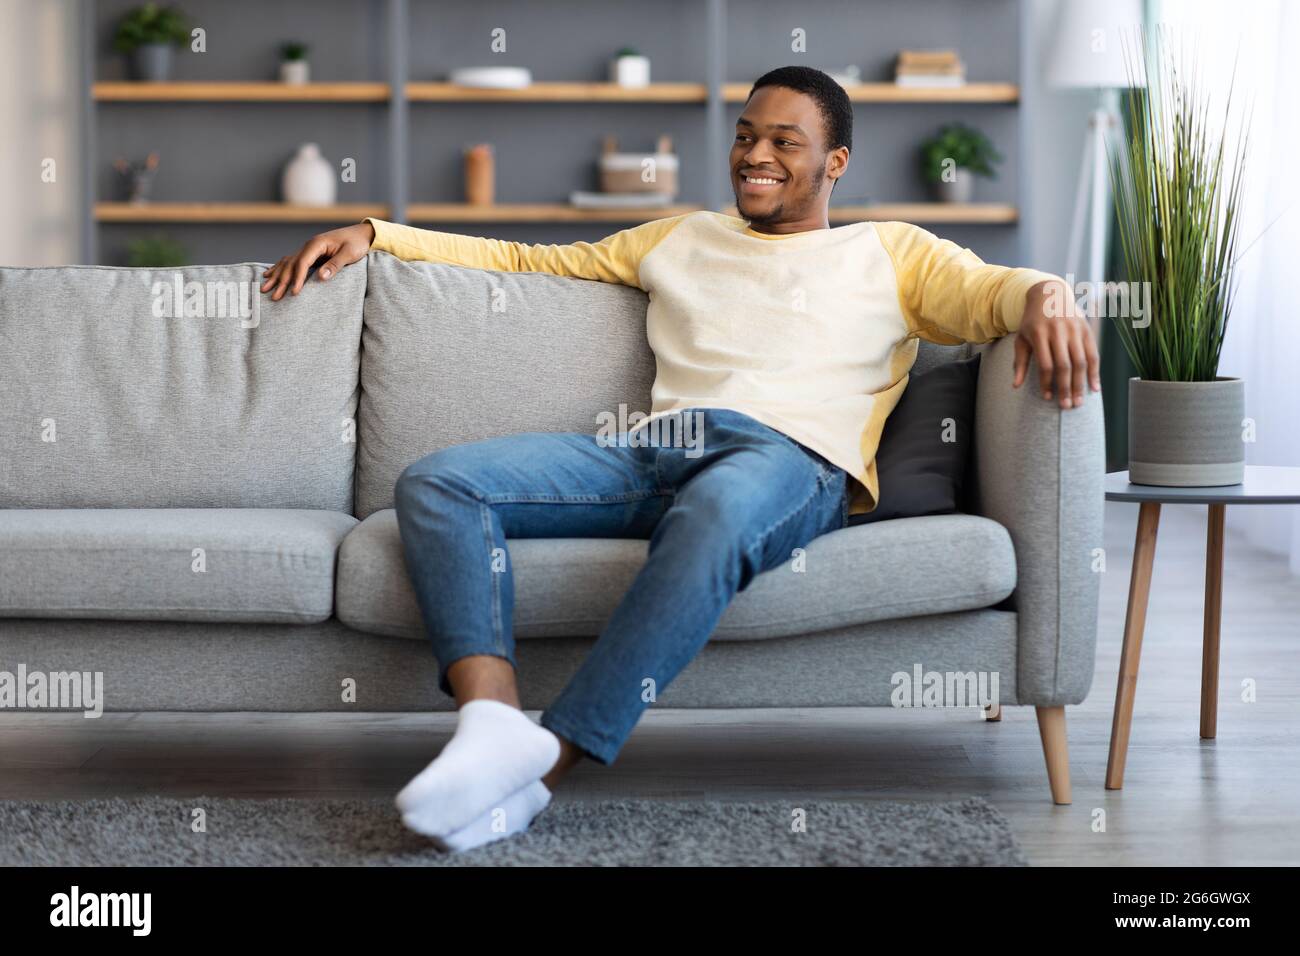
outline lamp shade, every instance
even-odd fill
[[[1141,0],[1060,0],[1057,25],[1048,45],[1046,80],[1050,86],[1065,88],[1119,88],[1134,85],[1126,61],[1125,50],[1129,50],[1129,59],[1134,59],[1140,49],[1143,20]],[[1134,69],[1139,71],[1137,79],[1141,82],[1140,63],[1134,62]]]

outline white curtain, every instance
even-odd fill
[[[1246,444],[1247,464],[1300,466],[1300,296],[1300,269],[1295,260],[1300,247],[1300,178],[1295,170],[1300,153],[1300,2],[1292,0],[1158,0],[1151,6],[1154,21],[1169,25],[1172,36],[1194,44],[1197,64],[1220,95],[1226,94],[1235,64],[1236,82],[1232,98],[1244,110],[1253,106],[1246,163],[1246,194],[1240,229],[1239,285],[1222,352],[1219,374],[1244,378],[1247,416],[1256,420],[1256,442]],[[1300,506],[1251,506],[1227,508],[1227,527],[1240,531],[1252,543],[1285,557],[1292,574],[1300,575]],[[1227,152],[1232,154],[1237,124],[1232,121]]]
[[[6,228],[0,231],[0,264],[7,266],[61,265],[80,261],[81,210],[85,201],[81,188],[79,19],[86,14],[78,0],[0,0],[0,207]]]

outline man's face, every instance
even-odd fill
[[[739,216],[751,222],[764,225],[818,218],[827,207],[829,190],[822,194],[828,178],[839,178],[847,163],[847,150],[843,148],[827,153],[825,123],[815,101],[809,96],[784,87],[770,86],[756,90],[737,122],[735,139],[730,154],[731,177]]]

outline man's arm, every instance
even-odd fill
[[[369,218],[359,224],[314,236],[297,254],[284,258],[264,272],[263,293],[273,289],[271,299],[278,300],[287,291],[295,295],[301,290],[310,269],[323,259],[317,278],[325,282],[340,269],[361,259],[371,250],[384,251],[403,259],[437,262],[498,271],[539,272],[640,287],[639,270],[641,261],[685,216],[678,216],[652,221],[614,233],[594,243],[585,241],[564,245],[531,244],[430,230]]]
[[[1051,401],[1054,381],[1061,406],[1066,409],[1083,402],[1085,375],[1094,391],[1100,391],[1099,356],[1089,323],[1076,311],[1072,292],[1061,278],[1038,270],[988,265],[971,251],[911,224],[894,222],[877,224],[878,235],[895,265],[900,305],[911,334],[939,344],[983,343],[1017,332],[1013,387],[1019,387],[1026,375],[1031,353],[1037,361],[1043,398]]]

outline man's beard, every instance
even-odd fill
[[[768,212],[752,215],[743,213],[743,217],[752,223],[767,225],[780,221],[783,217],[784,209],[784,203],[780,202]],[[820,179],[813,179],[807,198],[808,202],[804,203],[805,207],[820,194],[822,183]],[[740,197],[738,192],[736,196],[738,211],[740,207]]]

